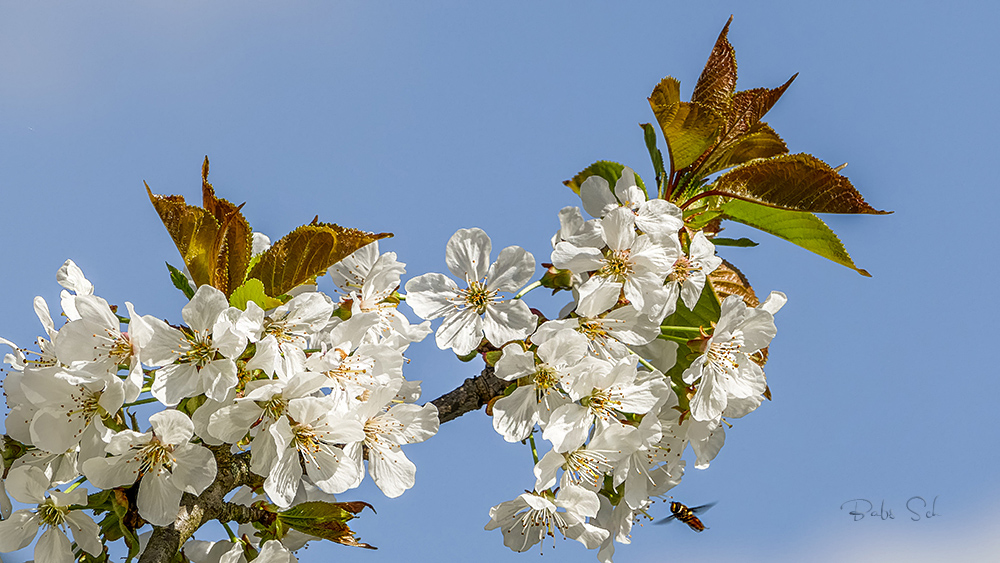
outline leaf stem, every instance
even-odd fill
[[[81,484],[87,480],[85,476],[82,476],[79,478],[67,488],[64,492],[67,493],[71,492]]]
[[[535,442],[533,432],[529,435],[529,439],[534,462],[537,466],[539,459]]]
[[[685,344],[691,340],[691,339],[684,337],[676,336],[661,334],[657,338],[676,342],[680,343]]]
[[[696,333],[701,334],[701,327],[672,326],[664,325],[660,327],[661,333],[670,332],[675,332]]]
[[[150,397],[148,398],[139,400],[129,403],[122,405],[122,408],[138,406],[139,405],[153,403],[159,400],[154,397]]]
[[[524,295],[542,285],[541,280],[537,280],[526,286],[513,297],[513,299],[521,299]]]
[[[232,530],[228,522],[220,522],[226,531],[228,535],[231,542],[236,543],[240,541],[236,534]]]

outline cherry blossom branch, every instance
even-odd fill
[[[166,563],[179,552],[184,543],[205,523],[213,519],[226,519],[233,514],[233,505],[224,501],[225,495],[241,485],[261,486],[264,480],[250,471],[250,453],[232,454],[228,445],[211,448],[215,456],[218,472],[215,481],[198,496],[186,493],[182,497],[180,509],[174,523],[164,527],[154,527],[146,548],[140,557],[139,563]]]
[[[501,396],[509,383],[496,377],[492,367],[486,366],[480,375],[465,380],[462,385],[450,392],[430,402],[438,408],[440,424],[457,418],[469,412],[480,409],[492,399]]]
[[[209,521],[215,519],[223,521],[250,522],[266,517],[264,512],[253,508],[226,502],[223,497],[240,485],[261,486],[264,479],[250,472],[250,453],[233,455],[227,446],[211,448],[215,456],[218,469],[216,480],[199,496],[184,493],[177,519],[170,526],[154,528],[146,548],[140,557],[139,563],[166,563],[175,555],[196,530]],[[496,377],[492,367],[486,366],[480,375],[465,380],[462,385],[431,402],[438,408],[440,423],[456,419],[464,414],[481,408],[495,397],[501,396],[508,383]]]

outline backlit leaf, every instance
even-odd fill
[[[616,162],[608,161],[597,161],[580,172],[571,179],[563,182],[566,186],[570,188],[579,195],[580,191],[580,187],[585,180],[591,176],[597,175],[608,181],[609,188],[613,190],[624,169],[624,165]],[[645,193],[646,191],[643,181],[639,175],[634,173],[637,186]]]
[[[246,310],[247,304],[252,301],[265,311],[280,306],[283,301],[266,295],[263,284],[260,280],[251,278],[247,280],[229,296],[229,300],[230,306],[235,307],[241,310]]]
[[[885,214],[890,212],[876,210],[866,203],[861,195],[846,177],[842,176],[822,161],[808,154],[778,156],[752,162],[723,174],[712,187],[711,194],[732,197],[780,209],[821,213],[844,213]]]
[[[734,139],[747,132],[762,119],[765,114],[770,110],[797,76],[797,72],[784,84],[774,89],[760,88],[737,92],[733,95],[727,116],[725,140]]]
[[[182,291],[189,300],[194,296],[195,292],[184,273],[168,263],[167,264],[173,286]]]
[[[352,519],[366,507],[371,508],[366,502],[350,502],[332,503],[317,501],[312,501],[299,504],[286,511],[279,512],[277,516],[278,521],[283,525],[307,534],[345,545],[370,549],[377,549],[371,545],[359,542],[345,522]]]
[[[787,146],[777,133],[765,123],[761,122],[756,124],[745,134],[725,145],[715,149],[699,167],[699,175],[704,176],[736,166],[756,159],[777,156],[788,152]]]
[[[358,249],[374,241],[392,236],[390,233],[375,234],[337,225],[313,222],[315,223],[301,226],[271,245],[249,272],[248,278],[259,279],[263,284],[266,295],[276,297],[325,273],[329,267],[338,262]]]
[[[212,284],[220,289],[228,296],[243,283],[251,257],[252,245],[252,232],[249,224],[240,211],[242,205],[237,206],[224,199],[217,198],[212,185],[207,181],[209,162],[207,156],[204,161],[202,173],[203,183],[203,207],[213,215],[220,227],[216,243],[216,252],[217,260]]]
[[[718,141],[719,134],[725,123],[724,114],[715,110],[709,105],[702,105],[692,102],[684,102],[680,100],[679,81],[672,77],[666,77],[655,87],[648,100],[666,141],[671,163],[671,171],[680,170],[692,164]]]
[[[737,79],[737,66],[734,49],[728,41],[727,36],[729,27],[733,20],[732,15],[722,30],[701,74],[696,84],[691,101],[711,108],[720,113],[725,113],[736,85]]]
[[[728,218],[782,238],[842,265],[855,270],[862,275],[870,277],[868,272],[856,266],[837,235],[819,218],[811,213],[781,210],[757,205],[738,200],[734,200],[723,205],[722,210]]]
[[[167,196],[152,193],[147,184],[147,192],[155,208],[181,254],[183,260],[196,285],[211,285],[216,259],[214,255],[215,243],[220,230],[218,223],[212,214],[201,208],[185,204],[183,196],[176,195]]]
[[[754,291],[749,282],[743,274],[737,268],[727,261],[723,260],[722,264],[714,271],[707,276],[721,301],[730,295],[736,295],[742,298],[745,303],[750,307],[757,307],[760,303]]]
[[[228,295],[244,281],[250,257],[251,239],[250,226],[240,211],[240,206],[236,206],[225,200],[216,198],[211,185],[207,183],[208,163],[206,158],[203,168],[203,199],[205,208],[188,205],[182,196],[153,194],[146,184],[147,194],[179,251],[196,286],[211,285]]]

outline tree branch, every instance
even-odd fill
[[[430,402],[438,408],[440,423],[444,423],[459,417],[468,412],[480,409],[492,399],[503,395],[503,391],[510,383],[495,377],[493,367],[486,366],[480,375],[466,380],[460,387]]]
[[[262,485],[264,479],[250,472],[250,453],[235,454],[230,453],[228,445],[215,447],[210,447],[215,456],[217,467],[217,476],[214,482],[198,496],[187,493],[183,495],[179,512],[173,524],[163,527],[154,527],[146,548],[140,557],[139,563],[166,563],[176,554],[197,529],[210,520],[222,517],[229,504],[224,501],[224,496],[242,484],[253,487]]]

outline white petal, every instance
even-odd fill
[[[196,495],[201,494],[216,478],[217,468],[215,459],[211,451],[201,445],[191,444],[184,444],[174,450],[173,455],[177,463],[172,470],[171,482],[174,486],[186,492]]]
[[[458,310],[454,309],[451,313],[447,314],[438,329],[435,338],[437,346],[441,349],[451,348],[457,355],[463,356],[468,354],[477,348],[482,340],[483,330],[483,320],[473,309]]]
[[[100,539],[100,528],[89,516],[81,511],[70,511],[65,518],[66,522],[72,531],[74,541],[86,552],[96,557],[100,555],[104,549]]]
[[[477,228],[459,229],[449,240],[446,247],[446,263],[453,274],[463,280],[470,281],[483,279],[486,275],[491,249],[491,241],[488,235],[482,230]]]
[[[609,247],[613,250],[625,250],[631,248],[636,238],[636,234],[634,229],[635,221],[635,216],[629,209],[623,208],[617,208],[606,214],[602,221],[602,227],[604,231],[604,238]]]
[[[166,410],[154,414],[149,417],[150,424],[155,435],[163,442],[167,444],[174,445],[185,444],[191,439],[194,433],[194,424],[187,415],[179,411],[173,410]]]
[[[210,285],[201,285],[197,290],[189,303],[182,308],[182,316],[187,326],[200,333],[206,333],[212,328],[218,318],[229,306],[228,300],[220,290]]]
[[[455,309],[454,301],[458,296],[458,285],[452,280],[440,273],[428,273],[411,279],[405,285],[407,303],[420,318],[430,320],[437,318]]]
[[[595,317],[609,309],[617,303],[622,287],[621,283],[612,281],[604,276],[594,275],[581,285],[579,289],[579,303],[577,307],[577,314],[586,317]]]
[[[73,563],[74,559],[71,544],[69,540],[64,533],[57,528],[48,528],[39,539],[34,551],[35,561],[49,563]]]
[[[499,399],[493,405],[493,425],[496,431],[503,436],[507,442],[518,442],[527,438],[538,421],[538,407],[534,385],[520,386],[510,395]]]
[[[165,526],[174,522],[178,514],[182,495],[182,491],[170,483],[166,470],[161,469],[159,472],[146,474],[140,482],[137,501],[138,512],[141,516],[155,526]]]
[[[27,547],[37,534],[39,523],[37,516],[29,510],[18,510],[7,519],[0,522],[0,551],[5,553],[15,551]]]
[[[492,264],[487,275],[487,289],[503,291],[514,292],[528,283],[535,272],[535,262],[532,254],[519,246],[511,246],[503,249],[500,253],[497,261]]]
[[[585,210],[593,217],[598,218],[602,217],[610,210],[618,207],[618,203],[611,191],[608,181],[600,176],[594,175],[587,178],[580,187],[580,195]]]
[[[559,407],[552,415],[543,433],[543,438],[553,443],[554,450],[561,453],[580,447],[586,440],[593,418],[587,409],[575,403],[571,403]]]
[[[537,322],[537,318],[530,310],[527,304],[521,300],[509,300],[509,301],[494,303],[487,307],[483,324],[483,330],[487,339],[495,346],[501,346],[511,341],[527,338],[535,329]]]
[[[579,247],[569,242],[559,242],[556,246],[551,255],[551,261],[557,268],[564,269],[568,269],[574,272],[581,273],[600,269],[603,263],[604,256],[601,252],[599,248],[589,247]]]
[[[496,362],[495,371],[496,377],[508,381],[513,381],[534,374],[535,370],[534,353],[529,351],[525,351],[519,343],[511,343],[503,348],[502,357]]]
[[[415,484],[415,466],[399,448],[381,448],[369,450],[369,472],[375,482],[387,497],[396,498]]]
[[[760,305],[760,308],[774,315],[782,308],[787,301],[787,297],[784,293],[776,291],[772,291],[764,303]]]
[[[50,485],[50,480],[43,470],[36,466],[23,465],[10,469],[5,484],[7,493],[16,500],[25,504],[42,504],[45,500],[45,494]]]

